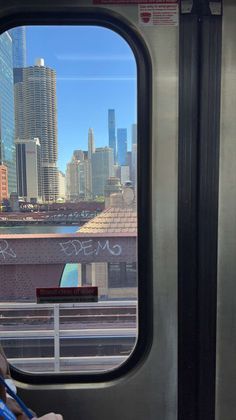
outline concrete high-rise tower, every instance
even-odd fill
[[[70,162],[67,163],[66,176],[66,192],[67,200],[72,201],[77,201],[79,198],[79,165],[80,161],[78,160],[73,156]]]
[[[39,140],[37,138],[32,140],[22,140],[18,139],[16,142],[16,154],[17,176],[17,185],[18,195],[22,197],[28,201],[34,200],[35,201],[40,201],[42,196],[41,189],[41,148]]]
[[[37,59],[35,65],[21,69],[21,80],[15,84],[15,112],[16,116],[21,114],[21,118],[16,119],[16,132],[21,139],[30,139],[39,138],[41,146],[41,156],[42,196],[44,201],[55,201],[58,197],[58,173],[57,164],[58,152],[57,129],[57,115],[56,92],[56,74],[54,70],[44,66],[44,59]]]
[[[113,149],[114,161],[115,164],[117,160],[117,155],[116,136],[116,131],[115,114],[115,110],[113,109],[109,109],[108,112],[108,129],[109,143],[109,147]]]
[[[66,178],[64,173],[60,171],[58,171],[58,175],[59,191],[59,196],[60,200],[63,200],[64,202],[66,195]]]
[[[89,128],[88,135],[88,159],[91,160],[93,152],[94,154],[95,152],[95,146],[94,133],[93,128]]]
[[[84,155],[82,151],[75,150],[73,154],[71,161],[67,163],[66,178],[66,191],[67,199],[71,201],[76,201],[80,199],[86,199],[91,198],[90,181],[89,167],[90,160],[84,160]],[[79,156],[83,159],[78,159],[79,155],[80,154],[76,152],[82,152],[83,156]]]

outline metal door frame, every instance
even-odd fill
[[[179,313],[178,328],[179,332],[178,381],[178,420],[215,420],[216,339],[217,272],[218,198],[219,165],[220,111],[221,47],[221,38],[222,20],[221,2],[217,2],[219,7],[211,8],[213,2],[196,0],[191,2],[182,1],[180,23],[180,115],[179,138],[179,211],[178,226],[179,248],[179,284],[178,297]],[[193,5],[189,8],[185,7],[187,3]]]

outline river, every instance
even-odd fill
[[[40,233],[38,234],[49,233],[74,233],[79,230],[79,226],[71,225],[64,225],[66,226],[60,225],[57,226],[53,225],[38,225],[8,226],[4,226],[4,222],[0,222],[0,236],[4,234],[33,234]]]

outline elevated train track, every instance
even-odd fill
[[[106,324],[115,327],[120,325],[133,324],[135,327],[137,310],[136,303],[131,301],[124,301],[121,304],[119,300],[118,302],[101,302],[92,304],[80,304],[71,308],[60,305],[60,324],[66,328],[72,324],[82,329],[83,326],[96,324],[97,326]],[[33,329],[37,324],[37,329],[48,329],[52,328],[54,320],[53,305],[44,305],[38,306],[35,304],[7,304],[0,304],[1,313],[0,318],[0,331],[12,330],[16,325],[18,331],[24,329],[26,325],[28,329]]]
[[[55,318],[55,305],[49,304],[38,305],[33,303],[5,303],[0,305],[1,314],[0,321],[0,339],[8,358],[15,365],[33,372],[44,371],[44,369],[55,370],[55,360],[57,359],[57,370],[73,370],[85,371],[94,370],[99,371],[113,368],[118,365],[117,357],[125,360],[134,348],[137,337],[137,326],[136,319],[137,305],[135,301],[116,301],[112,302],[100,302],[91,304],[87,303],[73,304],[70,309],[67,304],[59,304],[59,319]]]
[[[135,328],[125,329],[121,328],[117,329],[96,329],[79,330],[60,330],[60,357],[110,356],[128,355],[134,346],[136,340],[137,332]],[[38,330],[30,331],[14,331],[1,333],[0,338],[6,353],[9,358],[14,358],[53,357],[54,353],[54,335],[52,331],[43,330],[39,332]]]

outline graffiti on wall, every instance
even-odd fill
[[[0,258],[1,256],[4,260],[8,257],[16,258],[16,255],[13,249],[11,248],[6,240],[0,240]]]
[[[80,254],[84,256],[88,256],[93,255],[98,256],[102,252],[107,251],[110,255],[117,256],[121,255],[122,251],[122,247],[119,244],[111,245],[108,239],[103,241],[101,240],[96,241],[92,239],[86,240],[81,240],[75,239],[64,242],[60,242],[61,251],[65,253],[67,256],[78,255]]]

